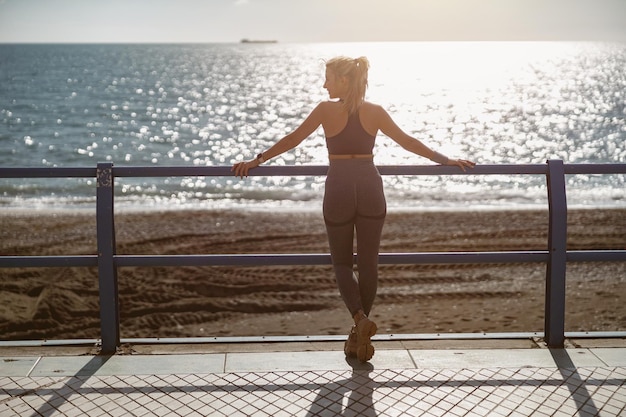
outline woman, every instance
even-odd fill
[[[377,325],[368,318],[377,291],[379,246],[386,212],[386,205],[381,178],[373,161],[373,149],[376,136],[380,131],[409,151],[443,165],[455,165],[464,170],[475,165],[471,160],[450,159],[432,150],[421,142],[402,131],[381,106],[365,101],[365,92],[367,87],[369,63],[366,57],[356,58],[338,57],[327,61],[324,87],[332,100],[319,103],[299,127],[252,160],[235,164],[232,169],[236,176],[244,177],[248,175],[249,170],[297,146],[321,125],[324,131],[329,155],[329,168],[326,180],[323,211],[333,266],[339,291],[355,323],[343,348],[347,356],[355,357],[364,362],[370,360],[375,352],[370,339],[376,333]],[[357,266],[358,276],[353,273],[353,239],[355,230],[357,239]]]

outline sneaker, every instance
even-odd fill
[[[360,320],[356,326],[356,331],[357,347],[356,351],[357,357],[362,363],[368,361],[374,356],[374,348],[371,342],[371,337],[375,335],[377,330],[376,324],[368,318],[366,317]]]
[[[352,358],[357,357],[357,340],[356,325],[352,325],[348,338],[345,342],[344,347],[344,352],[347,358]]]

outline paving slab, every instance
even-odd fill
[[[608,366],[613,367],[626,367],[626,349],[622,348],[597,348],[592,350],[594,354]]]
[[[31,370],[40,359],[39,357],[31,356],[27,357],[10,357],[0,358],[0,376],[27,376]]]
[[[224,371],[225,354],[214,354],[202,355],[190,354],[188,355],[141,355],[111,356],[45,357],[40,360],[31,372],[31,376],[75,376],[96,375],[100,376],[109,375],[150,375],[173,374],[208,373],[219,373]]]
[[[365,369],[370,367],[379,368],[389,368],[400,369],[413,368],[416,367],[407,350],[384,350],[377,351],[373,359],[367,364],[362,364],[357,360],[347,360],[343,351],[301,352],[273,352],[261,353],[257,352],[245,353],[227,353],[225,369],[226,372],[259,371],[269,372],[274,371],[340,370]]]
[[[566,368],[580,366],[606,366],[601,360],[586,349],[560,349],[556,350],[548,349],[474,349],[470,350],[409,350],[417,368],[446,368],[450,369],[495,367],[500,368],[510,367],[515,368],[534,367],[557,368]]]

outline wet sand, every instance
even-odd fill
[[[346,334],[352,322],[337,292],[331,266],[297,266],[237,267],[140,267],[119,269],[121,337],[177,337]],[[545,263],[490,265],[381,265],[378,295],[371,316],[378,324],[380,333],[509,332],[543,331],[544,319]],[[318,212],[212,211],[208,210],[116,214],[117,254],[322,253],[328,252],[323,220]],[[21,269],[0,269],[0,340],[99,338],[98,283],[96,268],[25,268]],[[389,212],[380,252],[547,250],[548,210],[525,211],[431,212]],[[626,263],[568,263],[567,272],[566,331],[611,331],[626,330]],[[0,255],[72,255],[97,253],[95,214],[44,213],[23,214],[0,211]],[[626,209],[572,210],[568,216],[568,249],[626,249]]]

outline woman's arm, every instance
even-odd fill
[[[429,159],[441,165],[454,165],[459,166],[464,172],[467,166],[470,168],[476,165],[473,161],[458,159],[451,159],[433,150],[417,139],[407,134],[395,123],[391,117],[382,107],[378,106],[376,113],[379,128],[382,132],[408,151]]]
[[[320,125],[322,120],[320,106],[319,104],[301,124],[291,133],[282,138],[267,150],[261,153],[264,162],[294,148],[315,131]],[[234,164],[231,170],[237,176],[242,178],[248,176],[249,170],[258,166],[263,162],[257,158]]]

